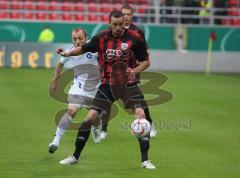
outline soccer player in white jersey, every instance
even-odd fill
[[[75,116],[77,111],[83,107],[90,107],[97,91],[98,87],[100,83],[100,76],[97,55],[97,53],[88,52],[78,56],[65,57],[61,57],[57,64],[54,77],[52,82],[50,86],[50,92],[55,93],[57,89],[58,85],[58,80],[64,66],[67,62],[74,70],[74,81],[68,93],[68,103],[69,103],[67,112],[62,116],[57,127],[54,139],[49,145],[49,150],[48,148],[49,153],[54,153],[57,149],[60,142],[61,138],[65,132],[69,127],[71,123],[72,118]],[[75,28],[72,32],[72,37],[73,47],[67,50],[70,50],[76,47],[80,47],[86,43],[86,37],[87,35],[85,30],[81,28]],[[100,132],[98,128],[99,123],[95,123],[96,127],[92,128],[93,141],[96,143],[100,143]]]

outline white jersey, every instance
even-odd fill
[[[61,56],[60,61],[63,65],[67,64],[72,68],[74,69],[74,82],[69,91],[69,94],[76,94],[85,96],[93,98],[95,95],[101,80],[98,62],[98,57],[97,53],[94,53],[88,52],[78,56],[62,57]],[[73,49],[74,48],[71,48],[66,51],[69,51]]]

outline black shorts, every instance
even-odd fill
[[[137,82],[134,83],[126,85],[117,85],[101,84],[98,89],[97,93],[93,101],[93,107],[90,108],[97,110],[99,113],[103,111],[107,108],[109,108],[109,104],[110,105],[117,100],[120,99],[122,100],[126,109],[130,109],[134,110],[137,108],[143,108],[143,109],[147,107],[147,105],[145,101],[139,85]]]

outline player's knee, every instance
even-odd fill
[[[98,118],[99,114],[97,111],[92,109],[92,110],[89,111],[87,117],[87,119],[85,120],[90,121],[88,120],[92,121],[96,120]]]
[[[145,118],[145,114],[143,109],[141,108],[136,108],[135,110],[135,114],[136,118]]]
[[[72,117],[74,117],[75,116],[77,112],[77,108],[68,108],[67,113]]]

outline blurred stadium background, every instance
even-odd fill
[[[239,116],[240,98],[239,92],[240,86],[240,0],[234,0],[71,0],[0,0],[0,91],[2,95],[0,102],[0,138],[1,142],[0,155],[0,177],[57,177],[184,177],[238,177],[240,172],[239,164],[240,126]],[[109,130],[109,138],[98,145],[94,145],[90,140],[78,165],[65,167],[58,165],[58,161],[70,154],[73,150],[76,131],[69,131],[64,138],[61,146],[54,156],[48,155],[47,148],[55,129],[54,117],[58,111],[65,108],[66,104],[57,102],[49,96],[48,89],[56,62],[60,58],[55,53],[56,47],[67,47],[71,45],[71,30],[75,27],[82,27],[87,30],[89,38],[101,30],[107,27],[109,12],[114,9],[118,9],[125,3],[131,4],[135,9],[134,22],[144,30],[150,50],[151,64],[149,71],[163,72],[169,79],[161,88],[170,91],[175,96],[170,102],[149,108],[158,130],[158,136],[152,140],[152,148],[150,152],[150,157],[158,169],[154,171],[143,170],[139,169],[138,150],[136,141],[129,133],[128,128],[133,118],[121,110],[116,119],[111,122]],[[42,43],[38,41],[40,32],[47,26],[52,30],[55,36],[53,41],[49,43]],[[81,110],[76,120],[81,121],[87,113]]]

